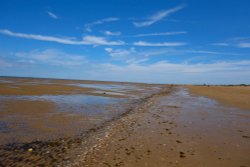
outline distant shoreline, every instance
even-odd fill
[[[86,81],[95,82],[112,83],[124,83],[141,84],[146,84],[163,85],[179,85],[183,86],[187,85],[202,86],[250,86],[250,83],[231,84],[194,84],[185,84],[167,83],[155,83],[139,82],[123,81],[105,80],[97,80],[81,79],[77,79],[59,78],[53,78],[47,77],[49,78],[43,77],[37,77],[19,76],[0,76],[0,78],[13,78],[30,79],[42,79],[59,80],[77,81]]]

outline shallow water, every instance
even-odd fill
[[[98,96],[87,95],[79,94],[72,95],[60,95],[24,96],[18,96],[12,95],[4,96],[0,96],[0,114],[1,118],[0,123],[0,136],[1,134],[0,144],[5,144],[9,142],[27,142],[37,138],[48,139],[52,136],[52,138],[79,134],[79,133],[108,120],[122,113],[126,110],[126,104],[129,99]]]
[[[9,101],[23,100],[34,101],[46,101],[55,103],[58,108],[57,111],[67,111],[67,109],[70,109],[70,112],[86,112],[86,111],[82,111],[79,109],[83,106],[92,105],[98,106],[96,105],[109,105],[117,103],[122,101],[126,101],[126,99],[117,98],[100,96],[86,95],[79,94],[76,94],[72,95],[52,95],[32,96],[13,96],[15,95],[7,96],[0,96],[0,105],[4,106],[4,102]],[[89,112],[91,112],[92,111],[87,111]]]
[[[70,85],[77,86],[85,88],[92,88],[105,90],[118,91],[123,91],[125,89],[136,89],[136,87],[135,86],[127,85],[110,84],[106,85],[108,84],[68,84]]]
[[[93,91],[93,93],[102,94],[113,95],[124,96],[127,94],[117,92],[105,91]]]
[[[55,80],[49,79],[14,78],[13,78],[0,78],[1,89],[0,98],[0,144],[3,144],[17,142],[30,142],[36,139],[45,140],[68,136],[73,136],[81,134],[88,130],[116,117],[125,112],[130,108],[135,101],[158,91],[160,91],[160,86],[158,85],[123,83],[117,83],[109,82],[103,83],[92,81]]]

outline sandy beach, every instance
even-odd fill
[[[141,1],[133,0],[93,0],[89,1],[49,0],[42,1],[28,0],[0,0],[0,7],[0,167],[250,167],[250,9],[250,0],[219,0],[145,0]]]
[[[247,110],[250,110],[250,100],[249,102],[250,96],[250,86],[188,86],[189,89],[191,93],[192,93],[204,96],[215,99],[224,104],[232,107],[236,107]]]
[[[40,80],[38,84],[30,84],[31,80],[21,81],[17,79],[5,79],[1,84],[1,131],[0,166],[129,166],[146,166],[153,167],[178,166],[182,167],[205,166],[230,166],[246,167],[250,165],[250,112],[245,103],[235,103],[226,102],[229,95],[237,100],[246,101],[245,97],[250,95],[247,91],[250,87],[238,88],[219,87],[223,94],[217,92],[217,96],[209,95],[202,92],[210,92],[214,88],[182,86],[122,83],[100,83],[93,81]],[[87,95],[87,99],[95,97],[93,103],[81,99],[80,104],[84,104],[85,108],[81,108],[78,101],[72,101],[65,103],[60,94],[68,101],[75,92]],[[49,91],[51,85],[57,85],[58,91]],[[72,102],[76,108],[67,108]],[[101,100],[96,101],[96,97],[106,98]],[[19,132],[19,138],[15,139],[16,132]],[[94,110],[98,114],[87,114]],[[77,84],[89,84],[81,87]],[[53,98],[46,96],[50,93]],[[92,85],[99,85],[98,89]],[[125,84],[125,87],[116,87]],[[54,97],[59,95],[60,100]],[[66,86],[64,91],[65,84],[71,84]],[[63,107],[63,111],[58,105]],[[28,124],[23,123],[28,120]]]

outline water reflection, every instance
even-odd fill
[[[123,92],[127,90],[135,90],[138,88],[135,86],[125,84],[121,85],[115,84],[69,84],[69,85],[82,87],[85,88],[92,88],[104,90],[115,91],[119,92]]]
[[[72,95],[52,95],[32,96],[12,96],[14,95],[6,96],[0,96],[0,107],[4,102],[12,100],[19,100],[38,101],[49,101],[55,103],[59,110],[60,111],[80,112],[85,112],[80,109],[84,106],[90,106],[88,105],[96,106],[111,105],[117,103],[126,101],[126,99],[117,98],[100,96],[84,95],[79,95],[76,94]],[[92,111],[88,111],[86,112],[90,112]]]

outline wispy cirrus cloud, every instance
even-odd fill
[[[213,43],[210,45],[219,46],[227,46],[241,48],[250,48],[250,37],[233,37],[235,38],[231,38],[224,40],[225,42]]]
[[[47,13],[50,17],[54,19],[58,19],[59,17],[55,14],[49,11]]]
[[[163,36],[176,35],[185,34],[188,32],[184,31],[177,31],[175,32],[163,32],[155,33],[141,34],[134,35],[135,37],[139,37],[154,36]]]
[[[128,64],[139,64],[147,62],[149,59],[147,58],[138,58],[140,59],[136,58],[130,58],[132,59],[127,59],[125,62]]]
[[[104,31],[104,34],[110,36],[117,36],[121,35],[121,32],[116,32],[108,31]]]
[[[184,58],[183,61],[188,62],[191,60],[196,60],[197,58],[199,59],[206,60],[207,56],[210,55],[241,55],[237,53],[227,52],[220,52],[208,50],[200,50],[186,49],[182,49],[166,48],[148,49],[144,49],[140,50],[139,48],[130,47],[130,48],[119,49],[115,49],[108,47],[104,49],[113,59],[117,60],[121,60],[121,62],[125,62],[127,63],[131,61],[129,60],[132,60],[138,63],[141,62],[146,62],[144,61],[149,60],[155,56],[164,56],[163,60],[166,59],[166,56],[175,56],[192,55],[191,59],[188,56],[185,60]]]
[[[165,61],[160,61],[153,63],[147,64],[149,63],[140,64],[142,63],[129,63],[124,65],[120,65],[109,63],[98,65],[93,72],[97,78],[102,78],[111,80],[124,81],[144,82],[151,83],[185,83],[183,84],[192,83],[201,84],[205,83],[222,84],[233,84],[249,83],[250,81],[249,77],[250,73],[250,60],[242,60],[240,61],[220,61],[208,63],[185,63],[187,62],[180,63],[176,63]]]
[[[221,61],[210,63],[194,63],[196,64],[190,63],[173,63],[166,61],[159,61],[155,63],[144,65],[139,65],[135,68],[134,69],[128,66],[125,67],[125,68],[118,65],[114,65],[112,66],[118,69],[119,69],[119,66],[122,70],[122,67],[125,71],[127,67],[128,68],[135,72],[139,70],[136,70],[136,68],[140,69],[138,68],[144,69],[145,73],[147,71],[163,72],[161,71],[175,72],[194,73],[213,72],[218,71],[216,72],[223,71],[234,71],[241,70],[250,69],[250,61],[248,60],[243,60],[239,61]]]
[[[91,32],[92,32],[92,28],[97,25],[104,24],[105,23],[112,22],[120,20],[119,18],[115,17],[110,17],[102,19],[101,19],[94,22],[89,23],[85,24],[84,29],[86,30],[84,31]]]
[[[87,44],[98,45],[124,45],[125,43],[125,42],[118,40],[120,41],[107,41],[104,37],[90,36],[85,36],[84,38],[83,36],[83,41],[81,41]]]
[[[117,49],[109,48],[105,48],[105,51],[111,56],[113,60],[117,60],[123,62],[121,63],[130,64],[138,64],[143,63],[149,60],[149,58],[143,55],[145,54],[141,52],[139,52],[133,47],[129,47],[131,48],[123,49]]]
[[[200,54],[204,54],[219,55],[239,55],[241,54],[229,52],[220,52],[216,51],[202,50],[195,50],[189,49],[191,50],[185,50],[185,53],[191,53]]]
[[[174,47],[175,46],[180,46],[187,45],[187,43],[181,42],[167,42],[157,43],[153,43],[142,41],[137,41],[139,42],[134,42],[133,45],[138,46],[150,46],[154,47],[161,46],[170,46]]]
[[[194,55],[195,57],[199,56],[203,56],[208,57],[208,55],[236,55],[234,56],[242,55],[242,54],[231,52],[221,52],[210,50],[203,50],[185,49],[186,48],[182,49],[178,48],[179,49],[171,48],[164,48],[160,49],[159,48],[155,49],[145,50],[139,52],[141,56],[142,55],[146,57],[157,56],[165,55],[163,56],[175,56]]]
[[[71,39],[66,38],[62,38],[50,36],[41,35],[35,34],[31,34],[21,33],[13,32],[9,30],[4,29],[3,31],[1,28],[0,33],[2,34],[15,37],[30,39],[38,40],[43,41],[47,41],[60,43],[65,44],[80,44],[79,41],[69,40]]]
[[[136,53],[135,48],[123,49],[119,49],[105,48],[105,50],[112,58],[116,58],[120,59],[127,58],[133,55],[133,57],[134,57]]]
[[[231,44],[228,43],[222,42],[220,43],[213,43],[210,45],[219,46],[229,46]]]
[[[211,45],[215,46],[219,46],[228,47],[228,46],[240,48],[250,48],[250,42],[233,42],[229,43],[212,43]]]
[[[201,61],[206,61],[210,59],[209,57],[212,57],[209,55],[237,55],[235,56],[242,55],[238,53],[226,52],[221,52],[210,50],[198,50],[182,48],[175,49],[171,47],[172,48],[165,48],[167,47],[161,48],[157,48],[143,49],[131,47],[130,48],[118,49],[114,49],[110,47],[106,47],[105,50],[112,58],[112,59],[120,61],[123,63],[128,63],[131,61],[133,61],[137,63],[143,62],[154,59],[153,57],[158,56],[160,56],[160,59],[164,60],[168,57],[167,56],[171,57],[176,56],[185,56],[186,58],[181,59],[186,62],[198,61],[203,60]]]
[[[240,48],[250,48],[250,42],[240,42],[242,43],[238,43],[237,46]]]
[[[0,34],[2,34],[15,37],[30,39],[38,40],[43,41],[55,42],[63,44],[76,45],[122,45],[125,43],[122,41],[109,41],[105,38],[104,37],[90,36],[84,36],[82,40],[73,40],[72,38],[64,37],[65,38],[59,37],[49,36],[34,34],[29,34],[13,32],[9,30],[4,30],[0,29]]]
[[[19,62],[27,64],[42,64],[58,66],[79,66],[88,63],[88,62],[84,56],[80,55],[66,53],[56,49],[47,49],[45,50],[34,50],[27,52],[19,52],[14,54],[18,59]]]
[[[157,13],[145,19],[145,21],[137,22],[133,22],[134,26],[137,27],[146,27],[151,25],[157,22],[158,22],[166,17],[167,17],[171,14],[176,12],[184,8],[186,6],[184,5],[179,5],[179,6],[169,9],[157,12]]]

